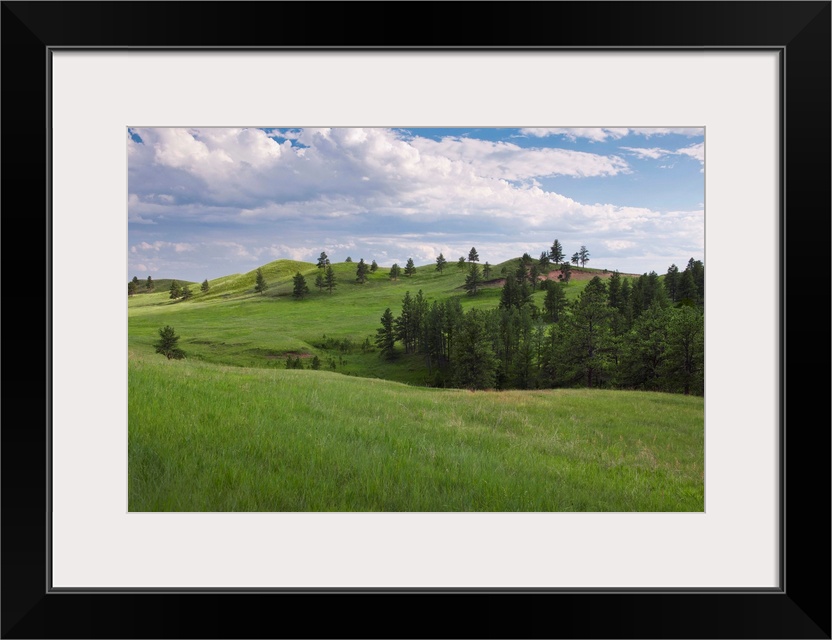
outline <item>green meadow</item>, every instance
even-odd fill
[[[170,280],[157,282],[155,293],[140,292],[128,299],[129,511],[704,511],[704,398],[677,394],[599,389],[476,391],[430,388],[422,356],[401,354],[394,362],[381,358],[373,342],[385,308],[397,313],[404,295],[421,290],[428,301],[458,297],[464,309],[496,307],[500,301],[502,268],[514,271],[517,260],[492,267],[491,281],[472,297],[463,288],[466,272],[450,262],[441,274],[431,264],[391,282],[388,267],[380,267],[363,285],[355,282],[356,262],[332,264],[338,283],[332,292],[315,289],[316,265],[279,259],[261,268],[268,287],[263,294],[255,292],[255,271],[209,281],[209,291],[201,292],[199,283],[187,283],[195,295],[187,301],[169,299]],[[185,359],[169,360],[154,351],[161,327],[174,326]],[[567,300],[576,300],[590,278],[602,270],[578,269],[566,289]],[[302,272],[311,291],[300,301],[292,297],[292,276]],[[304,370],[286,370],[286,358],[299,358]],[[536,292],[533,303],[542,307],[544,291]],[[309,369],[317,355],[321,370]]]

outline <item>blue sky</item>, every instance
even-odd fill
[[[533,128],[374,128],[276,129],[234,129],[132,128],[128,130],[128,277],[176,278],[195,282],[248,271],[280,257],[314,262],[322,250],[335,262],[363,258],[386,266],[412,258],[417,265],[432,263],[440,252],[451,261],[476,247],[482,262],[498,263],[526,252],[537,258],[557,237],[569,257],[583,245],[591,252],[589,266],[630,273],[665,272],[672,262],[683,268],[690,257],[704,260],[704,130],[700,128]]]

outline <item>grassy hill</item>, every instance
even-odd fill
[[[219,366],[191,360],[173,361],[131,353],[129,372],[129,511],[702,511],[704,507],[703,399],[670,394],[589,390],[478,392],[418,388],[386,381],[361,379],[320,371],[272,370]]]
[[[389,307],[397,315],[405,292],[422,290],[428,301],[457,297],[464,308],[493,308],[499,303],[502,266],[512,273],[518,260],[493,266],[492,285],[469,297],[463,288],[466,272],[451,262],[441,274],[431,265],[419,267],[411,278],[388,279],[389,266],[382,267],[363,284],[355,282],[356,262],[333,264],[338,284],[332,293],[315,289],[316,265],[279,259],[261,267],[269,288],[262,294],[254,292],[255,271],[211,280],[208,293],[192,282],[193,299],[169,300],[169,280],[157,280],[157,291],[128,298],[129,404],[129,510],[134,511],[702,511],[704,507],[704,399],[699,397],[629,391],[571,390],[475,392],[424,388],[427,380],[422,356],[403,356],[394,363],[383,360],[371,345],[383,311]],[[174,326],[187,359],[169,361],[153,352],[160,326]],[[578,269],[566,289],[567,299],[576,299],[593,275],[610,275],[599,269]],[[285,370],[286,355],[321,359],[323,370]],[[292,298],[292,275],[303,273],[311,292],[302,300]],[[542,307],[544,292],[536,292],[534,303]]]

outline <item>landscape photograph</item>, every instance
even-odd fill
[[[275,127],[184,128],[135,126],[127,129],[128,189],[127,199],[128,511],[139,512],[705,512],[705,129],[700,127],[333,128]]]

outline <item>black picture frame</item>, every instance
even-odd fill
[[[7,306],[4,316],[4,421],[0,435],[2,539],[0,632],[3,638],[323,637],[830,638],[830,542],[829,315],[830,214],[830,1],[818,2],[620,2],[458,3],[384,3],[184,2],[2,2],[2,199]],[[107,591],[55,593],[49,586],[48,561],[51,396],[50,359],[51,311],[49,221],[49,52],[64,47],[95,49],[138,47],[192,49],[265,47],[526,49],[530,48],[743,50],[766,49],[779,51],[784,82],[781,98],[781,256],[761,255],[760,260],[780,259],[781,327],[781,584],[773,590],[580,590],[384,591],[362,590],[287,592],[208,590],[203,592]],[[788,278],[791,265],[802,274],[822,274],[814,285],[807,277]],[[89,288],[95,287],[95,278],[78,273]],[[319,615],[304,614],[308,606],[317,608]],[[748,272],[730,277],[753,277],[753,264]],[[275,20],[295,27],[277,29]]]

